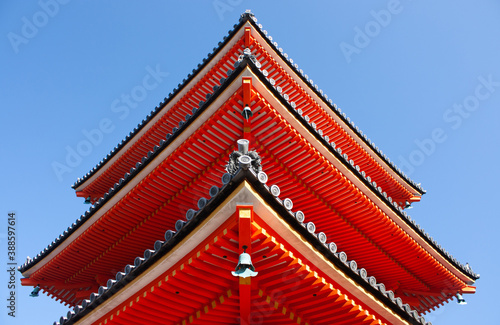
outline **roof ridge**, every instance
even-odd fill
[[[180,134],[186,128],[187,128],[195,116],[199,115],[217,96],[216,95],[224,91],[237,74],[236,70],[241,71],[242,69],[237,66],[230,74],[229,78],[223,80],[221,86],[208,96],[207,100],[200,102],[198,109],[193,109],[193,115],[187,117],[185,121],[180,123],[178,127],[174,127],[173,132],[166,135],[165,139],[161,139],[157,145],[151,150],[128,172],[95,203],[59,236],[50,244],[32,259],[30,259],[18,267],[19,272],[24,272],[33,266],[46,256],[90,218],[108,201],[150,162]]]

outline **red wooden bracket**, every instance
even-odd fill
[[[245,47],[249,47],[251,42],[251,28],[249,27],[245,27],[244,32],[244,37]]]

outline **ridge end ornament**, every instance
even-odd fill
[[[238,145],[238,150],[232,152],[229,157],[229,160],[226,166],[226,171],[232,175],[236,174],[240,167],[246,168],[250,168],[257,174],[262,171],[261,158],[259,154],[255,150],[249,151],[248,149],[249,145],[249,141],[245,139],[240,139],[237,141]],[[241,160],[246,162],[250,157],[249,165],[241,166]],[[247,156],[242,159],[239,159],[243,156]]]

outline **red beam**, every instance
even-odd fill
[[[42,287],[51,287],[53,286],[58,289],[76,289],[94,287],[97,285],[95,282],[84,282],[69,284],[63,282],[45,281],[38,280],[29,278],[21,278],[21,285],[26,286],[35,286],[39,285]]]

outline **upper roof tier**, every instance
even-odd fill
[[[293,104],[293,108],[308,118],[313,128],[320,130],[327,140],[335,144],[335,149],[347,154],[358,166],[400,206],[404,208],[408,203],[419,201],[421,196],[425,192],[420,186],[410,179],[392,162],[375,145],[308,77],[262,28],[253,14],[247,12],[241,16],[240,20],[229,33],[197,68],[161,103],[119,144],[95,167],[83,177],[78,179],[73,186],[79,197],[91,198],[92,203],[96,201],[106,193],[116,183],[168,133],[172,133],[194,110],[198,109],[207,98],[228,76],[228,71],[232,69],[243,49],[248,47],[272,82],[274,87],[286,95]]]

